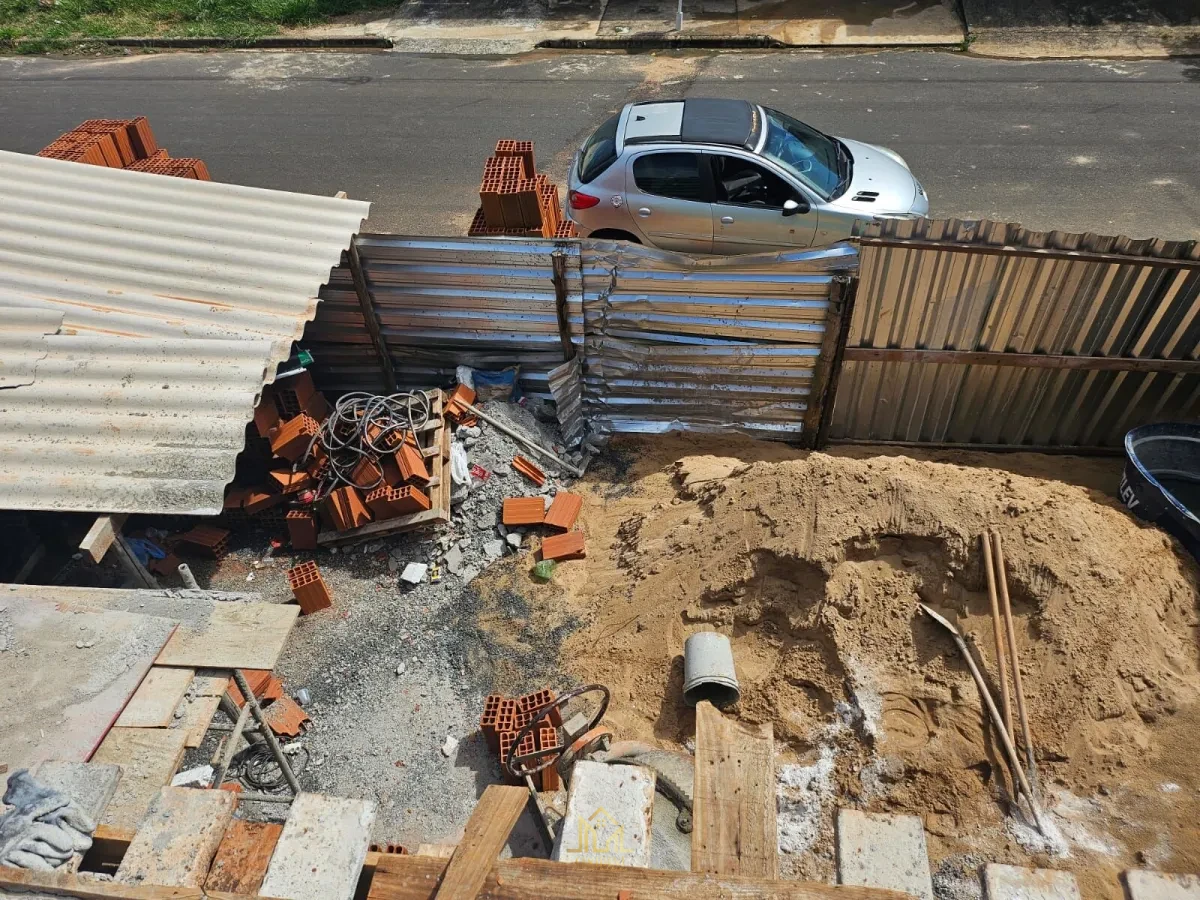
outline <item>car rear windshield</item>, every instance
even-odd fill
[[[589,183],[609,167],[616,159],[616,136],[619,119],[619,114],[613,116],[602,124],[583,146],[579,166],[579,177],[582,183]]]

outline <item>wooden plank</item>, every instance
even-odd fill
[[[201,624],[183,623],[159,654],[155,661],[159,665],[195,667],[273,669],[284,646],[300,608],[293,604],[233,603],[213,605],[206,620]]]
[[[261,593],[178,589],[168,590],[96,588],[69,586],[0,583],[0,603],[6,596],[45,600],[77,606],[117,610],[189,621],[186,611],[191,609],[196,617],[204,616],[207,602],[262,602]]]
[[[707,701],[701,701],[696,707],[696,739],[692,850],[692,871],[731,875],[738,874],[770,879],[778,878],[776,788],[773,754],[773,728],[769,722],[752,729],[724,716]]]
[[[120,766],[90,762],[81,762],[57,760],[48,760],[39,765],[33,777],[40,783],[72,800],[93,823],[101,819],[122,775]],[[76,872],[83,859],[83,853],[74,853],[64,866],[65,871]]]
[[[159,790],[168,784],[177,770],[184,753],[186,733],[183,729],[131,728],[114,728],[108,734],[90,761],[122,765],[122,778],[102,820],[104,824],[118,828],[137,829]]]
[[[235,819],[226,830],[211,866],[204,886],[207,891],[222,891],[251,895],[258,894],[283,826],[277,823],[257,822]]]
[[[423,843],[418,845],[415,855],[425,856],[443,859],[449,859],[454,855],[457,845],[451,844],[433,844]]]
[[[479,896],[497,900],[613,900],[625,892],[637,900],[913,900],[909,895],[892,890],[789,881],[771,881],[742,876],[667,871],[585,863],[558,863],[546,860],[523,858],[496,861],[489,873]],[[433,900],[439,881],[448,864],[445,860],[424,856],[387,854],[380,856],[367,900]]]
[[[117,720],[116,726],[149,728],[158,727],[168,727],[175,722],[174,714],[193,680],[194,672],[190,669],[153,666],[147,674]]]
[[[529,800],[529,791],[524,787],[496,785],[488,785],[467,822],[464,835],[453,854],[436,896],[440,900],[473,900],[478,894],[487,876]]]
[[[114,878],[116,882],[127,884],[154,884],[168,886],[202,887],[223,835],[232,818],[237,796],[231,792],[167,786],[161,789],[151,804],[124,856]]]
[[[994,351],[849,347],[844,350],[843,360],[854,362],[897,362],[968,366],[975,365],[1064,370],[1103,371],[1121,371],[1151,373],[1194,374],[1200,373],[1200,360],[1062,355]]]
[[[186,731],[185,748],[195,748],[201,745],[218,708],[219,708],[221,696],[194,696],[186,703],[185,714],[180,726]]]
[[[111,546],[127,518],[125,513],[97,517],[79,545],[79,549],[89,555],[93,562],[100,563]]]
[[[803,446],[812,449],[816,444],[823,407],[823,403],[832,370],[836,362],[837,342],[841,332],[841,321],[844,308],[843,295],[845,282],[835,277],[830,284],[829,303],[825,319],[822,341],[805,401],[806,405],[801,434]]]
[[[0,652],[0,759],[13,768],[33,768],[49,758],[84,762],[90,758],[150,668],[154,658],[175,629],[175,621],[146,615],[98,609],[76,610],[62,607],[51,600],[6,593],[0,594],[0,627],[8,636],[8,648],[22,652]]]
[[[262,894],[296,900],[353,900],[365,859],[375,818],[375,803],[368,801],[301,792],[293,801],[261,888]]]
[[[838,323],[838,332],[819,404],[821,411],[817,432],[813,437],[811,447],[821,451],[826,446],[836,404],[838,389],[843,368],[844,355],[849,339],[849,333],[853,319],[859,282],[857,278],[853,278],[845,288],[842,295],[843,304]]]
[[[113,546],[122,565],[133,580],[144,588],[153,589],[160,588],[157,580],[139,560],[125,537],[118,531],[115,535]]]
[[[383,381],[388,393],[393,394],[397,392],[397,384],[394,369],[385,338],[382,332],[379,314],[374,302],[362,263],[357,242],[358,236],[354,235],[351,239],[348,255],[349,266],[356,295],[359,302],[364,322],[380,365]]]
[[[97,881],[92,878],[83,879],[73,874],[36,872],[0,866],[0,889],[6,890],[0,896],[22,897],[32,891],[37,898],[44,896],[80,898],[78,900],[248,900],[247,896],[223,892],[207,892],[200,888],[174,887],[154,885],[130,885]],[[272,900],[261,895],[255,900]]]

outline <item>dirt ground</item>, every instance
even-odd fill
[[[988,861],[1071,869],[1087,898],[1120,899],[1119,872],[1129,866],[1200,872],[1200,771],[1188,746],[1200,726],[1196,565],[1161,533],[1134,521],[1112,497],[1121,472],[1118,461],[1015,454],[897,453],[864,447],[811,456],[779,444],[673,435],[615,443],[582,483],[588,559],[560,565],[549,585],[533,581],[527,556],[492,565],[475,583],[481,628],[517,643],[530,626],[562,636],[559,666],[576,680],[605,682],[614,692],[607,720],[619,736],[679,747],[692,735],[693,717],[681,701],[683,640],[696,630],[716,629],[731,636],[743,694],[736,714],[749,721],[773,721],[779,750],[780,843],[786,873],[826,881],[834,875],[833,818],[838,805],[923,816],[940,897],[979,897],[974,867]],[[995,649],[978,539],[986,526],[996,525],[1003,539],[1041,784],[1055,828],[1044,838],[1010,811],[1007,780],[975,686],[947,635],[916,609],[923,600],[960,625],[995,685]],[[521,596],[527,611],[516,618],[503,603]]]

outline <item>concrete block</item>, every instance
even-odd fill
[[[984,870],[984,900],[1082,900],[1076,880],[1071,873],[1047,869],[1035,869],[990,863]]]
[[[652,770],[639,766],[613,765],[581,760],[572,769],[566,814],[551,857],[557,862],[585,862],[648,868],[650,864],[651,821],[656,777]]]
[[[99,822],[121,779],[122,772],[121,765],[57,760],[48,760],[39,765],[34,775],[36,781],[59,792],[74,801],[79,808],[94,821]]]
[[[882,888],[908,892],[921,900],[933,900],[934,896],[922,821],[919,817],[887,814],[870,814],[854,810],[843,809],[838,812],[837,829],[838,879],[840,884]]]
[[[1128,900],[1200,900],[1200,876],[1159,873],[1142,870],[1128,870],[1123,875]]]

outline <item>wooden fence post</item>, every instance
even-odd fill
[[[829,362],[826,370],[820,406],[819,422],[812,447],[818,450],[822,449],[828,444],[828,433],[836,400],[837,390],[843,364],[843,359],[849,337],[859,280],[856,273],[848,277],[841,292],[841,307],[839,314],[838,330]]]
[[[358,249],[358,236],[354,235],[351,240],[349,252],[349,261],[353,282],[362,312],[365,325],[369,334],[381,367],[385,387],[389,393],[397,393],[397,384],[394,370],[385,339],[382,333],[380,320],[365,275]]]

